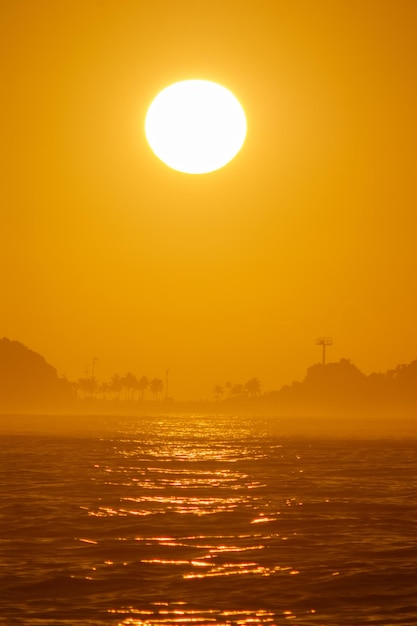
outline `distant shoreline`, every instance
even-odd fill
[[[309,367],[303,380],[286,385],[275,391],[263,391],[261,381],[255,376],[243,384],[226,383],[214,385],[211,400],[178,400],[168,397],[168,380],[139,378],[130,372],[123,376],[115,374],[109,382],[100,383],[93,375],[71,382],[58,376],[56,369],[45,361],[42,356],[18,342],[3,338],[0,342],[0,417],[2,423],[17,421],[17,416],[31,416],[30,420],[48,419],[54,429],[62,422],[77,416],[87,421],[87,416],[140,418],[167,415],[189,416],[202,415],[217,417],[226,415],[258,418],[262,417],[285,421],[289,428],[315,430],[325,428],[332,432],[353,428],[361,430],[389,430],[394,433],[397,425],[413,432],[417,429],[417,360],[401,365],[384,373],[363,374],[349,359],[341,359],[337,362],[317,363]]]

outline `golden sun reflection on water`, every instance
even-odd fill
[[[108,566],[118,572],[122,568],[143,580],[145,585],[169,585],[181,591],[188,603],[164,602],[146,604],[145,599],[139,601],[141,606],[128,605],[113,611],[120,620],[119,626],[177,625],[186,623],[243,625],[256,624],[274,624],[274,614],[253,603],[244,608],[231,605],[222,590],[229,588],[245,605],[246,594],[253,586],[266,587],[262,580],[270,578],[271,590],[276,583],[272,580],[288,580],[300,574],[285,547],[292,533],[281,527],[281,513],[301,503],[285,486],[281,494],[269,491],[270,476],[275,474],[277,465],[268,465],[271,452],[280,460],[283,446],[274,441],[266,445],[262,437],[255,438],[246,428],[225,433],[225,425],[220,429],[208,421],[184,431],[184,426],[163,421],[152,425],[151,435],[143,439],[137,435],[112,441],[112,461],[95,463],[92,479],[100,493],[104,486],[109,497],[88,509],[88,516],[104,524],[117,523],[120,528],[119,545],[111,548],[116,558],[107,559]],[[293,620],[296,615],[282,612],[280,620]],[[301,457],[290,471],[298,474]],[[96,547],[105,549],[106,537]],[[204,602],[198,611],[193,602]]]
[[[246,611],[230,610],[219,611],[213,610],[196,610],[183,608],[179,609],[171,607],[167,604],[168,608],[157,608],[158,604],[162,607],[165,603],[155,603],[155,610],[137,610],[130,608],[123,610],[109,612],[120,615],[124,613],[134,614],[138,617],[129,617],[118,623],[118,626],[143,626],[160,625],[164,624],[164,626],[193,623],[203,626],[212,626],[213,623],[232,626],[242,626],[256,624],[268,624],[271,626],[277,626],[273,612],[266,610],[250,610]],[[293,620],[298,618],[291,610],[284,610],[281,617],[286,620]],[[317,612],[312,608],[308,613],[313,615]],[[180,606],[185,603],[172,603]]]
[[[415,624],[415,509],[413,498],[417,492],[415,442],[372,442],[298,439],[254,434],[224,441],[222,460],[211,459],[211,452],[203,453],[202,438],[191,430],[186,441],[180,427],[175,438],[173,418],[168,433],[158,431],[153,420],[136,422],[134,441],[120,443],[114,431],[108,438],[13,437],[5,448],[7,462],[2,467],[2,476],[14,477],[3,491],[3,518],[8,539],[4,560],[12,575],[4,573],[1,587],[4,598],[0,610],[4,622],[40,623],[127,626],[168,626],[188,623],[242,625],[259,624],[312,626],[344,624],[389,623]],[[223,432],[215,421],[203,446],[221,447]],[[158,449],[177,451],[171,458],[158,456]],[[239,432],[241,419],[234,419],[235,434]],[[191,444],[200,445],[197,461]],[[189,461],[182,457],[185,448],[189,450]]]
[[[266,485],[243,472],[233,471],[227,468],[218,469],[198,468],[193,466],[185,468],[176,468],[158,467],[154,465],[129,465],[114,468],[95,466],[102,474],[111,475],[111,479],[105,479],[104,484],[119,487],[130,487],[140,495],[125,495],[120,497],[120,503],[134,504],[137,506],[127,506],[111,507],[101,506],[98,510],[88,512],[92,516],[118,515],[122,516],[131,515],[144,516],[172,511],[183,514],[206,515],[235,510],[238,506],[251,507],[256,498],[251,491],[261,489]],[[149,495],[148,491],[161,491],[161,495]],[[232,497],[231,492],[246,492]],[[267,521],[267,517],[257,521]],[[181,494],[185,490],[189,495]],[[193,495],[193,491],[200,492]]]
[[[194,623],[200,626],[212,626],[213,623],[227,625],[233,625],[268,624],[274,626],[274,613],[267,610],[250,610],[246,611],[230,610],[219,611],[213,610],[198,610],[188,609],[181,605],[185,603],[178,602],[171,605],[167,603],[154,603],[156,609],[152,610],[136,610],[130,607],[125,609],[110,611],[110,613],[121,615],[124,613],[134,614],[138,617],[129,617],[118,623],[118,626],[137,626],[166,625],[164,626],[183,624]],[[291,617],[296,618],[290,611],[284,611],[282,616],[287,619]],[[175,608],[176,604],[183,608]]]

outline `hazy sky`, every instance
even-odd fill
[[[350,358],[363,372],[382,371],[417,358],[416,148],[417,144],[417,3],[413,0],[171,1],[110,0],[3,0],[0,5],[1,87],[1,222],[0,226],[1,294],[0,335],[21,341],[73,380],[79,377],[97,356],[96,376],[103,381],[115,372],[162,377],[169,366],[173,397],[210,397],[213,384],[259,377],[266,391],[303,377],[307,367],[321,359],[315,340],[320,334],[333,337],[328,359]],[[215,80],[232,90],[245,108],[249,127],[245,146],[236,159],[222,170],[202,176],[183,175],[164,166],[147,147],[143,126],[147,107],[160,89],[188,77]]]

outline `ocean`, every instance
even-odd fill
[[[417,440],[412,438],[333,436],[293,433],[274,419],[230,416],[168,416],[73,419],[78,425],[69,430],[25,427],[1,432],[0,441],[0,624],[30,626],[126,626],[194,624],[198,625],[337,625],[417,625]]]

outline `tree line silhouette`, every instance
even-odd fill
[[[213,389],[213,394],[217,402],[225,397],[229,398],[232,397],[256,397],[260,395],[261,391],[261,382],[257,377],[253,377],[243,384],[239,383],[233,384],[227,381],[224,385],[216,384]]]
[[[123,376],[115,374],[107,381],[100,383],[93,377],[85,377],[79,379],[73,384],[79,398],[84,399],[119,400],[135,401],[147,399],[148,392],[153,400],[157,400],[164,390],[165,386],[162,379],[158,378],[154,378],[150,379],[144,375],[139,378],[130,371]]]

